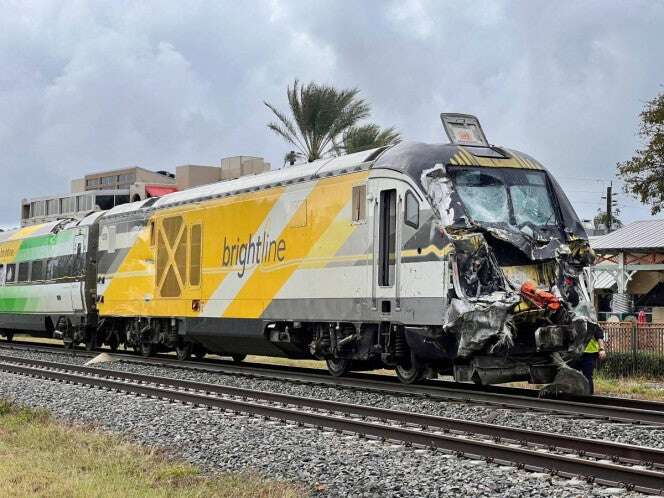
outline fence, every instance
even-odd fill
[[[635,322],[600,322],[605,334],[605,346],[607,354],[607,360],[599,367],[607,376],[629,376],[633,375],[657,378],[664,378],[664,323],[651,323],[639,324]]]

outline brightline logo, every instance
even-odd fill
[[[225,236],[222,263],[222,267],[242,265],[242,269],[238,273],[238,277],[242,278],[245,272],[247,266],[259,264],[262,262],[268,263],[273,262],[282,262],[285,258],[286,243],[284,239],[270,240],[269,233],[265,232],[255,240],[252,239],[253,234],[249,234],[247,243],[240,243],[240,238],[237,237],[237,243],[229,245]]]
[[[6,247],[4,248],[0,248],[0,257],[3,258],[7,258],[14,257],[15,255],[15,249]]]

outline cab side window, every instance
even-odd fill
[[[15,282],[16,278],[16,265],[14,264],[8,264],[6,267],[6,280],[5,278],[6,283],[11,283]]]
[[[404,220],[405,224],[410,226],[416,229],[419,227],[419,204],[414,194],[410,191],[407,191],[405,197],[405,205]]]
[[[362,222],[366,220],[366,194],[367,188],[366,183],[362,185],[353,186],[352,191],[352,222],[355,223]]]

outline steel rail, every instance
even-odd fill
[[[664,403],[597,396],[579,397],[572,399],[557,399],[539,398],[534,390],[519,389],[519,394],[511,394],[511,388],[500,388],[500,392],[484,389],[478,389],[476,386],[440,381],[422,385],[404,385],[387,376],[369,375],[356,375],[342,378],[332,377],[324,371],[318,372],[313,369],[302,369],[273,366],[233,365],[217,361],[195,362],[159,357],[145,358],[126,353],[114,353],[128,362],[134,363],[238,375],[243,375],[277,380],[345,387],[353,389],[365,389],[388,394],[423,396],[433,399],[478,403],[507,408],[603,419],[621,422],[664,425]],[[75,355],[90,356],[95,355],[88,352],[76,351]],[[529,391],[527,396],[521,391]]]
[[[348,418],[342,416],[310,412],[243,400],[216,397],[203,394],[142,384],[131,383],[95,376],[83,375],[9,363],[0,363],[0,371],[114,390],[133,394],[250,414],[340,431],[345,431],[387,440],[396,440],[408,444],[450,450],[458,454],[482,457],[490,461],[511,462],[528,469],[542,469],[565,476],[579,476],[608,485],[619,485],[649,493],[664,493],[664,473],[656,470],[626,466],[537,450],[493,441],[476,440],[461,436],[402,427]]]
[[[161,385],[176,388],[239,397],[331,411],[345,414],[415,425],[478,434],[489,437],[564,449],[595,456],[616,458],[647,466],[664,466],[664,450],[620,443],[588,439],[558,434],[501,426],[446,417],[339,402],[331,400],[308,398],[279,393],[155,376],[40,360],[0,355],[0,362],[24,365],[32,365],[42,368],[63,370],[141,383]]]

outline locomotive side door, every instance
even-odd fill
[[[191,301],[191,308],[193,313],[197,313],[201,311],[201,301],[202,273],[203,259],[202,255],[203,247],[203,227],[201,218],[197,216],[191,219],[189,224],[188,251],[188,268],[187,277],[188,297]]]
[[[72,308],[74,312],[83,312],[85,308],[85,274],[86,270],[85,259],[85,254],[87,251],[87,230],[79,227],[74,234],[73,241],[72,255],[70,258],[70,264],[68,270],[73,279],[70,285]]]
[[[372,280],[371,284],[372,292],[372,308],[386,320],[392,320],[401,310],[400,294],[400,277],[401,243],[402,229],[400,221],[403,210],[403,199],[404,187],[403,183],[393,179],[385,178],[374,178],[369,181],[370,212],[373,222]]]

